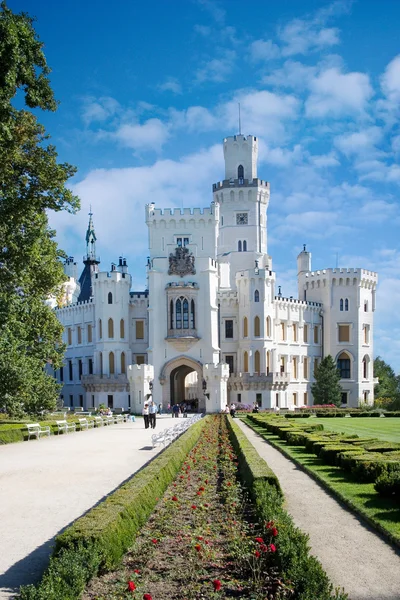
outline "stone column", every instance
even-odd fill
[[[229,366],[225,363],[220,363],[216,365],[212,364],[205,364],[203,367],[203,376],[207,384],[207,389],[206,393],[210,396],[206,400],[206,413],[219,413],[224,410],[227,403],[227,381],[229,377]]]
[[[137,414],[141,414],[144,403],[150,395],[150,383],[154,378],[154,369],[153,365],[144,364],[140,365],[134,364],[136,365],[129,365],[127,369],[127,374],[130,384],[131,406],[131,412]]]

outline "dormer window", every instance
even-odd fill
[[[176,239],[176,243],[177,247],[181,248],[182,246],[185,247],[189,245],[189,237],[179,237]]]

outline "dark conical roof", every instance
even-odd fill
[[[91,298],[92,294],[91,268],[90,262],[88,260],[85,264],[84,268],[79,279],[80,289],[80,294],[78,298],[78,302],[87,301]]]

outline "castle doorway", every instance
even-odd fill
[[[165,410],[169,404],[171,408],[175,404],[182,406],[185,404],[189,411],[193,411],[204,410],[205,404],[202,389],[202,364],[195,360],[185,356],[180,356],[165,364],[161,374],[160,381],[163,387],[163,406]]]

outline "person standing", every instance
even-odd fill
[[[172,408],[172,417],[178,418],[180,411],[180,409],[179,404],[174,404]]]
[[[158,407],[158,414],[161,415],[162,413],[162,403],[160,403]]]
[[[235,417],[236,407],[234,403],[231,403],[230,408],[230,415],[233,417]]]
[[[149,412],[150,427],[154,429],[156,426],[156,419],[157,407],[155,403],[150,401]]]
[[[143,409],[142,408],[142,413],[144,421],[145,429],[148,429],[149,427],[149,408],[147,403],[145,403]]]

